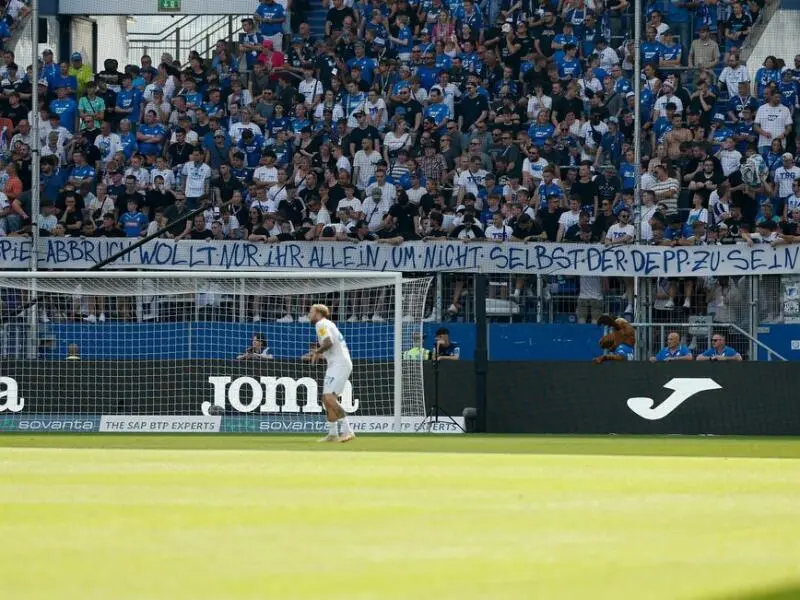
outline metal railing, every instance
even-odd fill
[[[159,32],[129,32],[129,63],[138,64],[142,54],[150,54],[156,63],[164,52],[172,55],[174,59],[185,62],[190,52],[197,51],[202,57],[210,58],[216,42],[221,39],[231,42],[236,41],[235,37],[241,30],[241,18],[247,15],[197,15],[181,17]]]
[[[726,332],[726,340],[743,355],[755,360],[760,349],[766,352],[767,360],[789,361],[784,356],[777,352],[735,323],[719,323],[709,320],[689,322],[665,322],[631,323],[637,331],[637,359],[646,360],[666,345],[668,332],[677,331],[685,344],[692,350],[700,353],[705,349],[698,347],[698,342],[710,342],[713,333]],[[750,347],[743,352],[745,344]],[[643,354],[650,354],[645,356],[639,356]]]

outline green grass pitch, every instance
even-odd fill
[[[307,437],[259,436],[198,436],[53,435],[0,437],[0,597],[4,600],[242,600],[327,598],[352,600],[593,599],[774,599],[800,599],[800,439],[572,437],[363,436],[350,445],[322,445]]]

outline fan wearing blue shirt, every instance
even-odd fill
[[[49,109],[51,113],[58,115],[61,126],[65,127],[70,133],[74,133],[76,129],[76,124],[78,112],[78,107],[75,100],[67,96],[67,89],[63,87],[57,88],[57,98],[50,103]]]
[[[686,345],[680,344],[680,335],[676,332],[670,332],[667,337],[667,345],[658,352],[656,356],[650,358],[650,362],[692,361],[693,357],[691,352]]]
[[[734,136],[734,132],[726,126],[723,113],[715,113],[712,120],[712,125],[709,137],[712,144],[712,153],[715,154],[721,149],[722,144],[725,140]]]
[[[754,115],[758,107],[758,100],[749,94],[749,82],[743,81],[738,84],[738,95],[731,97],[728,103],[728,115],[733,122],[742,118],[742,112],[745,107],[750,107]]]
[[[758,135],[754,130],[754,121],[753,119],[754,111],[746,106],[742,113],[743,117],[735,126],[735,136],[737,139],[736,149],[744,155],[749,144],[757,140]]]
[[[435,65],[435,57],[433,53],[426,53],[424,57],[424,63],[417,69],[417,75],[423,88],[427,91],[438,82],[441,69]]]
[[[62,63],[59,69],[59,71],[54,74],[50,81],[51,87],[58,89],[59,87],[63,87],[67,89],[70,96],[74,95],[77,90],[77,80],[75,76],[69,74],[69,63]]]
[[[470,0],[465,0],[462,5],[455,11],[454,16],[456,20],[459,32],[464,24],[470,27],[471,31],[478,32],[482,30],[483,26],[483,16],[480,10],[475,9],[474,3]]]
[[[778,88],[781,94],[781,103],[785,106],[792,112],[793,112],[798,103],[797,86],[793,80],[791,71],[787,69],[782,74],[782,79],[778,86]]]
[[[116,99],[116,114],[121,116],[130,120],[131,124],[135,126],[139,122],[142,99],[142,95],[140,91],[132,86],[132,77],[128,74],[124,74],[122,80],[122,88],[118,93]]]
[[[556,61],[558,74],[561,79],[573,79],[577,78],[581,75],[582,71],[580,60],[577,57],[577,45],[570,43],[564,46],[564,56],[560,61]]]
[[[441,133],[444,133],[444,128],[449,115],[449,110],[447,106],[443,101],[442,95],[440,90],[438,88],[431,90],[430,97],[430,105],[424,109],[424,117],[432,119]]]
[[[355,66],[359,68],[361,76],[360,79],[367,84],[371,85],[374,78],[374,72],[376,68],[376,64],[375,60],[367,56],[366,57],[364,46],[362,42],[355,42],[354,47],[355,57],[348,60],[346,64],[351,70]]]
[[[725,337],[722,334],[716,333],[712,335],[711,343],[711,347],[697,357],[697,361],[733,361],[738,362],[743,360],[742,355],[732,348],[726,345]]]
[[[261,152],[264,146],[264,138],[260,135],[254,135],[251,129],[243,129],[241,138],[237,144],[237,148],[243,152],[245,156],[245,163],[248,168],[255,168],[260,164]]]
[[[478,54],[472,50],[472,43],[467,40],[464,44],[464,51],[461,56],[463,66],[467,71],[480,74],[483,64],[482,60]]]
[[[545,111],[542,111],[536,122],[531,125],[528,130],[528,134],[531,140],[537,147],[542,148],[544,145],[546,140],[552,138],[555,132],[555,128],[552,123],[548,121]]]
[[[539,185],[536,191],[539,198],[539,209],[546,210],[551,201],[560,204],[564,197],[563,191],[560,185],[554,183],[554,172],[552,168],[546,167],[542,173],[542,181]]]
[[[259,33],[266,37],[271,37],[282,33],[283,29],[283,23],[285,20],[285,12],[283,6],[277,3],[273,0],[261,0],[255,12],[255,18],[259,25]]]
[[[143,213],[139,211],[135,200],[129,200],[127,203],[127,212],[121,215],[119,223],[120,227],[125,233],[126,237],[140,237],[148,225],[148,219]]]
[[[642,63],[647,64],[652,64],[658,66],[662,55],[663,47],[661,43],[656,40],[656,29],[652,27],[647,27],[646,36],[646,40],[640,44],[640,50]]]
[[[145,114],[145,121],[136,133],[140,153],[147,157],[154,157],[161,154],[163,147],[163,143],[166,138],[166,129],[158,122],[156,112],[151,110]]]
[[[625,154],[625,160],[619,164],[619,175],[623,192],[631,191],[635,189],[636,175],[636,166],[634,160],[634,154],[632,150],[627,150]]]

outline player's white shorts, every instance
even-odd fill
[[[333,394],[340,396],[343,394],[346,384],[352,372],[352,366],[343,366],[326,369],[323,386],[323,394]]]

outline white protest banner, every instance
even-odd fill
[[[153,240],[116,261],[109,268],[228,270],[270,271],[316,269],[321,270],[435,272],[440,271],[558,275],[580,275],[670,277],[701,276],[774,275],[800,272],[800,246],[736,245],[678,247],[674,248],[634,245],[609,248],[598,245],[579,244],[445,241],[441,242],[409,242],[396,246],[375,243],[327,242],[323,243],[291,242],[268,244],[239,241],[191,241]],[[83,270],[90,267],[133,243],[127,239],[49,237],[40,240],[39,269]],[[31,242],[28,238],[0,237],[0,269],[26,269],[30,267]]]

